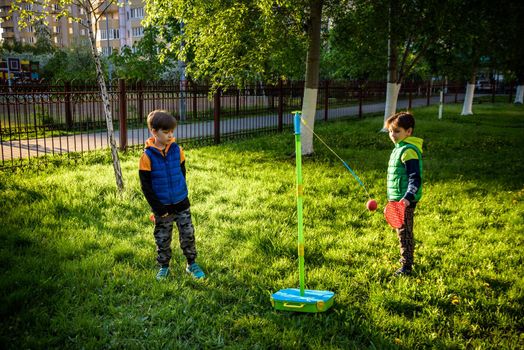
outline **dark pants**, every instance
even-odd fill
[[[405,212],[404,225],[399,229],[397,229],[397,235],[399,239],[400,247],[400,256],[401,254],[400,262],[405,269],[411,270],[412,268],[414,256],[414,246],[415,244],[414,239],[413,228],[414,214],[415,208],[408,207]]]
[[[189,264],[193,263],[197,256],[194,233],[194,227],[192,223],[190,208],[173,214],[171,214],[164,218],[155,216],[155,224],[154,235],[157,248],[157,261],[160,266],[165,267],[169,266],[172,255],[171,250],[171,246],[173,227],[175,221],[178,228],[180,246]]]

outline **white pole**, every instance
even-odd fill
[[[442,119],[443,107],[443,91],[441,88],[440,93],[440,98],[439,109],[438,118],[441,119]]]

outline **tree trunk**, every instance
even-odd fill
[[[388,19],[388,52],[387,83],[386,100],[384,114],[384,123],[390,116],[396,112],[396,108],[399,90],[400,90],[400,83],[398,80],[398,56],[397,43],[393,35],[392,26],[392,18],[395,14],[394,1],[390,1]],[[387,131],[384,127],[381,131],[385,132]]]
[[[524,85],[521,84],[517,85],[517,87],[514,102],[516,104],[523,104],[524,94]]]
[[[396,108],[398,99],[398,95],[401,87],[401,83],[392,83],[388,82],[387,86],[386,99],[384,119],[384,122],[392,115],[396,113]]]
[[[461,115],[471,115],[473,114],[472,109],[472,105],[474,96],[475,84],[475,73],[473,73],[472,77],[468,83],[466,89],[466,93],[463,105],[463,107]]]
[[[114,134],[112,114],[110,108],[109,97],[107,91],[106,84],[101,64],[100,57],[97,51],[95,41],[95,36],[92,29],[92,25],[89,16],[87,21],[92,53],[96,68],[98,85],[99,83],[100,92],[103,103],[109,142],[111,150],[113,165],[117,186],[120,192],[124,190],[124,185],[121,168],[118,154],[117,145]]]
[[[320,43],[321,21],[323,0],[312,0],[310,3],[310,19],[308,31],[308,49],[306,63],[306,70],[304,96],[302,107],[302,117],[309,128],[302,129],[302,155],[308,155],[313,153],[313,133],[308,129],[314,130],[314,125],[316,113],[316,108],[318,92],[320,57]]]

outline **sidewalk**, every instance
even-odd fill
[[[24,158],[36,157],[48,154],[56,155],[71,152],[81,152],[107,148],[108,144],[107,132],[94,132],[91,133],[35,139],[2,141],[0,157],[3,162]],[[269,115],[220,120],[220,133],[221,137],[247,130],[252,130],[268,128],[276,128],[278,124],[278,114],[269,114]],[[197,123],[181,124],[177,127],[176,137],[179,142],[189,139],[209,138],[214,136],[214,121],[207,121]],[[328,120],[359,116],[359,106],[328,109]],[[139,145],[143,144],[150,134],[146,127],[142,129],[132,129],[127,131],[128,146]],[[384,112],[385,102],[378,103],[363,105],[362,110],[363,114]],[[427,98],[417,98],[412,100],[412,107],[426,106]],[[409,100],[399,100],[397,104],[397,110],[407,109]],[[283,119],[284,125],[292,124],[292,115],[286,115]],[[323,120],[324,110],[317,110],[316,120]],[[439,104],[439,96],[430,98],[430,104]],[[115,137],[117,144],[120,137],[119,131],[115,131]],[[463,94],[458,95],[459,102],[463,99]],[[451,96],[447,96],[448,101]]]

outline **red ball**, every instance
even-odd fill
[[[366,206],[369,211],[375,211],[377,208],[377,202],[374,200],[372,199],[367,202]]]

